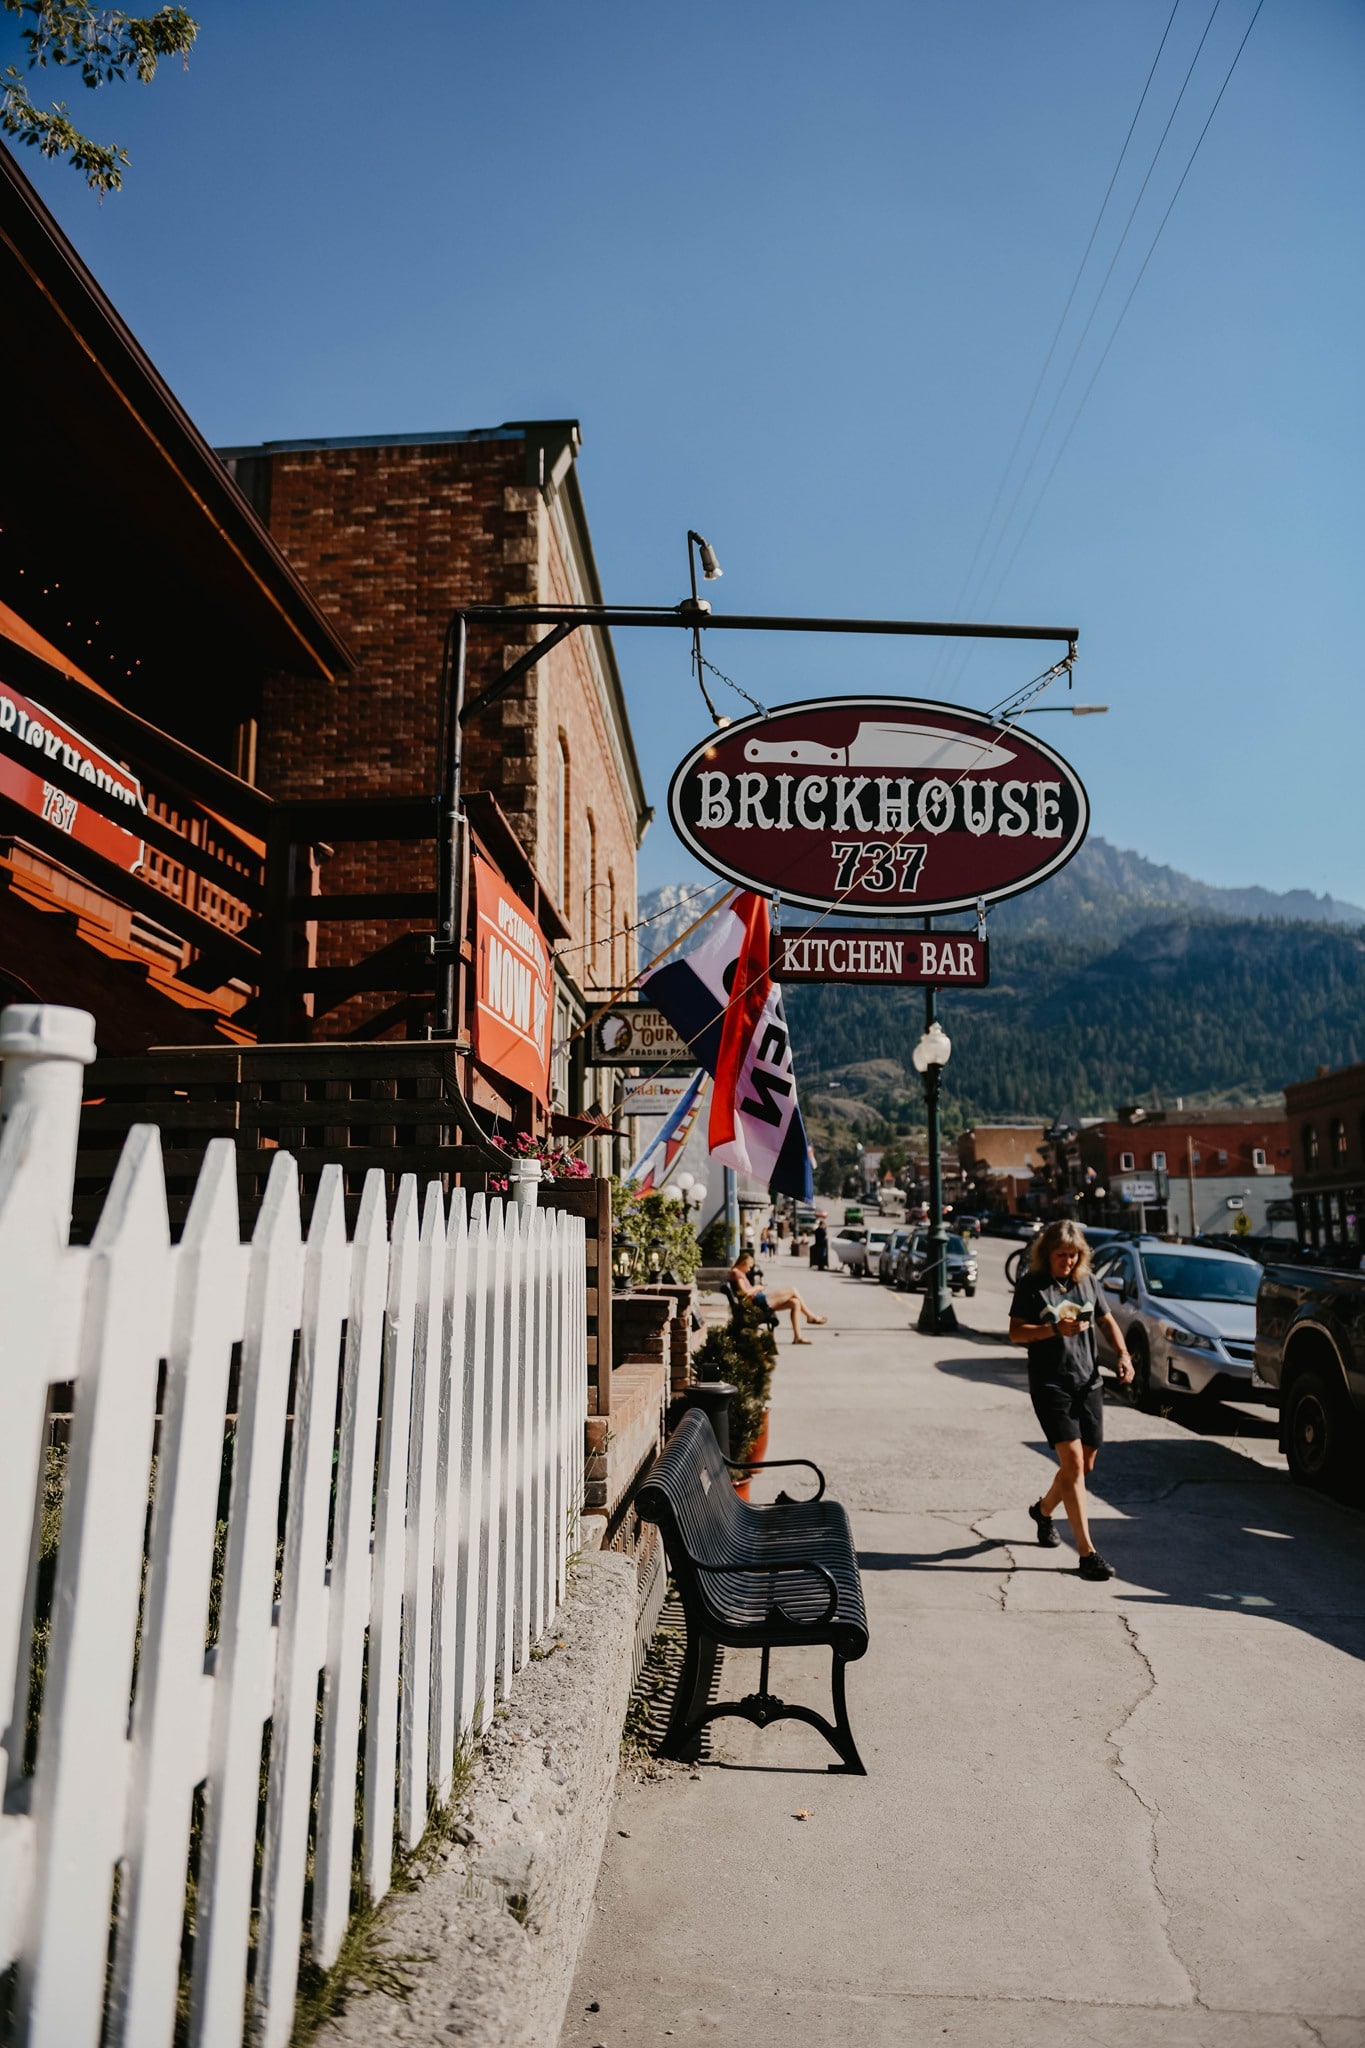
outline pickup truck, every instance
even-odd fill
[[[1261,1279],[1256,1303],[1255,1378],[1280,1392],[1280,1446],[1297,1483],[1330,1490],[1365,1466],[1365,1275],[1300,1266],[1266,1266]]]

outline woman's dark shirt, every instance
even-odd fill
[[[1027,1344],[1030,1379],[1071,1388],[1087,1385],[1097,1370],[1093,1322],[1068,1338],[1059,1333]],[[1033,1326],[1043,1323],[1045,1306],[1056,1307],[1069,1299],[1079,1304],[1089,1302],[1097,1315],[1099,1311],[1098,1295],[1090,1275],[1070,1284],[1027,1272],[1020,1278],[1011,1305],[1010,1318]]]

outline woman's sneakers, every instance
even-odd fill
[[[1100,1554],[1097,1550],[1093,1550],[1079,1558],[1079,1574],[1084,1579],[1094,1581],[1106,1581],[1114,1576],[1114,1569]]]
[[[1037,1529],[1037,1542],[1044,1547],[1059,1547],[1060,1539],[1056,1532],[1052,1518],[1042,1512],[1040,1502],[1029,1505],[1028,1512]]]

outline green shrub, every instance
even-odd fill
[[[626,1181],[612,1180],[612,1241],[629,1245],[635,1253],[633,1284],[646,1287],[654,1281],[691,1284],[701,1262],[701,1251],[682,1204],[657,1192],[643,1192]]]
[[[699,1378],[719,1378],[733,1383],[738,1389],[730,1404],[731,1458],[740,1463],[745,1462],[758,1438],[768,1404],[777,1353],[776,1338],[750,1303],[742,1303],[728,1327],[714,1326],[693,1358]]]

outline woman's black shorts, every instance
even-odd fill
[[[1078,1440],[1088,1448],[1098,1448],[1103,1442],[1103,1396],[1100,1376],[1098,1372],[1087,1386],[1063,1386],[1030,1375],[1030,1394],[1037,1418],[1049,1445]]]

